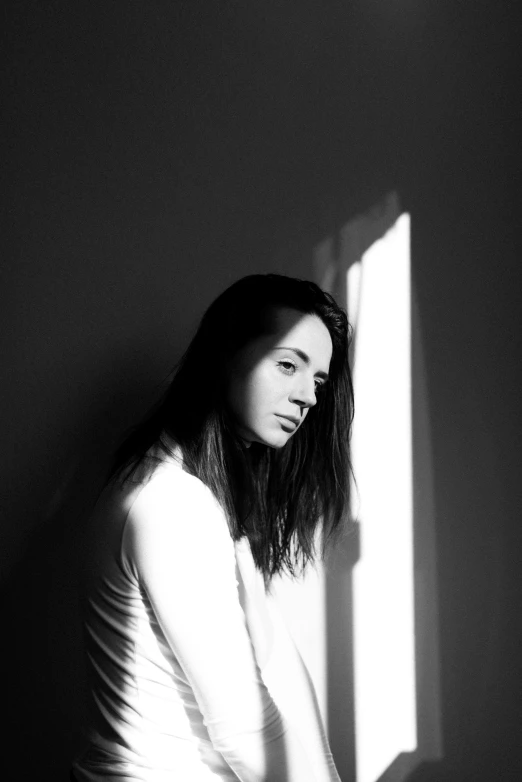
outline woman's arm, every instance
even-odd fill
[[[236,578],[234,548],[223,514],[209,491],[195,478],[176,468],[154,478],[141,492],[130,511],[123,536],[122,548],[128,563],[142,583],[167,640],[180,663],[193,690],[214,748],[221,753],[241,782],[330,782],[330,778],[316,772],[308,752],[294,728],[281,715],[262,678],[239,601]]]
[[[243,539],[236,546],[240,595],[250,634],[264,681],[279,710],[298,736],[301,743],[305,747],[316,778],[328,782],[340,782],[327,740],[314,686],[304,662],[288,630],[284,619],[274,599],[266,595],[262,575],[255,567],[248,542]]]
[[[286,623],[274,599],[267,596],[266,601],[273,628],[273,645],[265,665],[262,669],[263,678],[275,702],[283,715],[295,728],[300,740],[307,748],[314,771],[318,779],[325,779],[331,782],[341,782],[329,746],[314,686],[307,668],[287,628]]]

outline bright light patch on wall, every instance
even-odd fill
[[[347,306],[350,321],[353,325],[357,323],[359,308],[360,280],[361,270],[361,262],[356,262],[349,268],[348,275]]]
[[[360,558],[354,569],[354,660],[357,782],[375,782],[401,752],[416,750],[416,728],[415,658],[414,645],[412,449],[410,303],[410,215],[403,214],[386,234],[365,252],[360,263],[349,267],[347,298],[350,321],[355,323],[354,383],[356,406],[352,444],[352,456],[357,484],[353,491],[353,513],[361,524]]]

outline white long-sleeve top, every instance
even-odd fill
[[[223,511],[208,488],[198,479],[184,472],[180,461],[174,458],[157,465],[150,478],[106,490],[98,503],[88,531],[82,590],[83,615],[91,702],[91,720],[86,751],[77,759],[72,769],[79,782],[232,782],[339,782],[308,675],[279,614],[265,594],[262,575],[256,570],[247,538],[234,544]]]

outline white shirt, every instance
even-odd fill
[[[180,463],[173,458],[158,465],[149,479],[106,490],[97,505],[89,530],[83,581],[83,610],[92,713],[88,748],[72,767],[79,782],[208,782],[240,780],[246,782],[339,782],[305,669],[275,609],[266,598],[262,575],[255,567],[247,538],[234,544],[223,511],[208,488],[200,480],[184,472]]]

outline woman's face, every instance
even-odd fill
[[[321,393],[321,386],[326,382],[332,353],[332,341],[328,330],[320,318],[314,315],[305,314],[289,308],[280,308],[274,311],[272,333],[262,336],[247,344],[232,361],[226,401],[236,423],[238,433],[247,445],[256,442],[275,448],[283,447],[303,422],[310,408],[316,404],[316,395]]]

